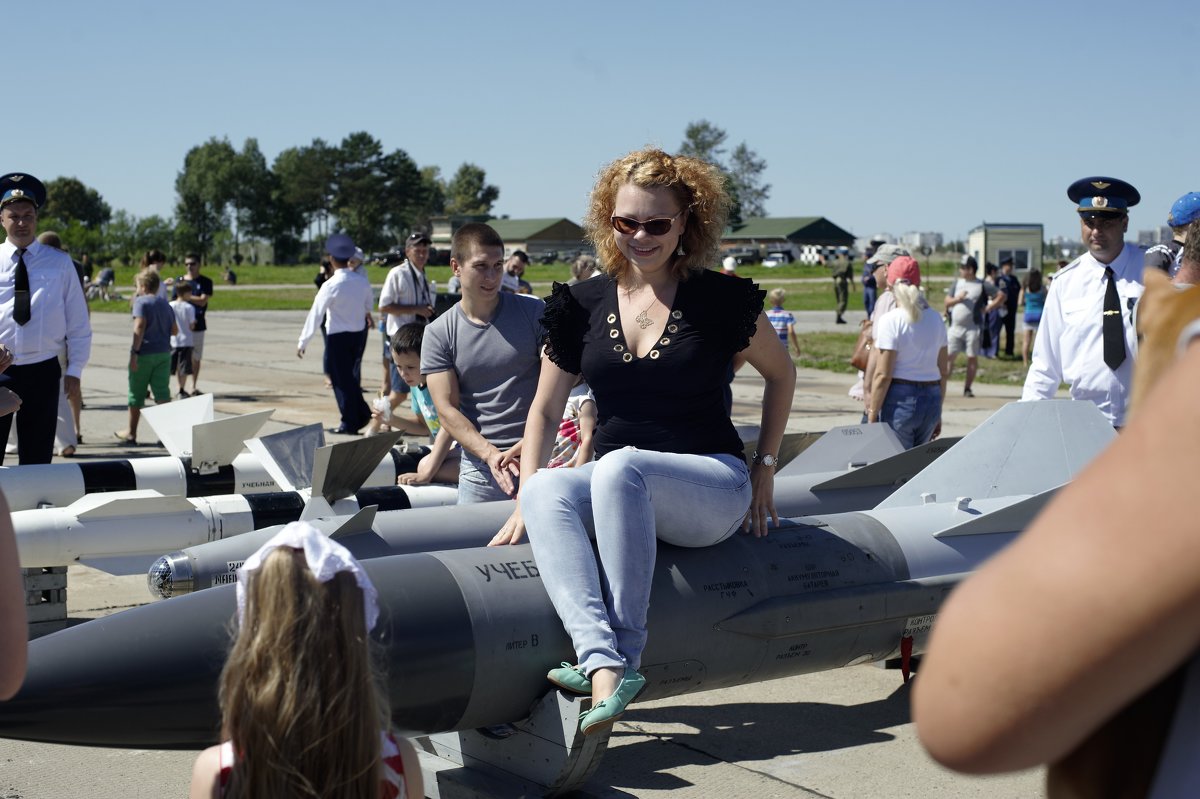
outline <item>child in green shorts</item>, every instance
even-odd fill
[[[128,385],[129,429],[113,434],[125,445],[136,445],[137,428],[148,387],[153,393],[157,405],[171,400],[169,385],[171,347],[169,338],[178,333],[175,315],[169,303],[158,295],[160,277],[155,271],[144,270],[135,277],[136,295],[133,300],[132,314],[134,322],[129,364]]]

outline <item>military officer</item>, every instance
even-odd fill
[[[72,260],[65,252],[41,244],[36,240],[38,211],[46,201],[46,188],[36,177],[23,173],[0,175],[0,222],[7,238],[0,246],[0,344],[13,352],[13,364],[0,377],[0,384],[19,395],[22,402],[16,418],[20,464],[49,463],[53,452],[60,379],[68,398],[79,398],[81,373],[89,358],[92,336],[86,300]],[[7,440],[14,416],[0,416],[0,443]],[[59,355],[65,351],[66,362],[65,377],[60,367]],[[0,445],[0,464],[5,455]]]
[[[1081,237],[1087,251],[1057,272],[1049,290],[1021,400],[1053,399],[1060,383],[1067,382],[1072,399],[1093,401],[1115,427],[1123,427],[1132,380],[1133,359],[1136,343],[1131,313],[1142,292],[1143,255],[1139,249],[1123,240],[1128,227],[1128,208],[1140,202],[1139,192],[1127,182],[1108,177],[1090,177],[1072,183],[1067,196],[1076,204],[1081,224]]]

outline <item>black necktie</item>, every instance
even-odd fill
[[[1120,299],[1117,289],[1114,272],[1111,267],[1106,267],[1105,273],[1108,283],[1105,295],[1103,310],[1103,331],[1104,361],[1111,369],[1115,370],[1119,368],[1126,358],[1126,351]]]
[[[20,325],[25,325],[31,318],[30,296],[28,271],[23,257],[25,249],[17,249],[18,256],[15,277],[15,297],[13,315],[14,320]]]

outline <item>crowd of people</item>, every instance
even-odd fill
[[[702,161],[649,148],[618,158],[599,172],[584,225],[596,253],[572,263],[572,278],[540,300],[523,276],[529,259],[484,223],[467,223],[454,232],[449,261],[458,302],[438,315],[435,286],[425,272],[431,241],[422,231],[405,239],[405,260],[389,271],[376,304],[360,248],[345,234],[330,235],[316,295],[297,342],[299,358],[319,329],[325,338],[323,369],[338,405],[338,435],[394,429],[426,439],[427,451],[402,483],[457,482],[459,503],[517,500],[491,546],[531,543],[543,583],[575,649],[574,662],[547,665],[547,683],[593,701],[579,721],[584,735],[608,730],[644,688],[641,666],[657,543],[708,548],[738,533],[765,537],[775,522],[774,469],[794,397],[797,332],[782,289],[767,294],[731,269],[715,271],[730,204],[722,172]],[[964,770],[1000,770],[1064,758],[1124,706],[1189,661],[1200,640],[1188,618],[1200,581],[1177,554],[1190,551],[1187,518],[1171,526],[1171,544],[1133,562],[1155,589],[1127,610],[1108,609],[1103,635],[1080,623],[1106,596],[1101,576],[1128,558],[1121,533],[1139,521],[1119,482],[1172,506],[1155,464],[1165,456],[1171,473],[1187,468],[1186,431],[1196,424],[1167,411],[1187,403],[1196,369],[1139,377],[1147,409],[1127,434],[1058,499],[1025,537],[957,592],[938,625],[916,697],[918,726],[935,757]],[[1025,400],[1051,399],[1065,382],[1073,399],[1093,402],[1115,428],[1125,428],[1140,342],[1139,297],[1155,279],[1183,288],[1200,280],[1200,194],[1184,195],[1170,212],[1175,241],[1144,254],[1123,240],[1138,190],[1115,178],[1092,176],[1069,186],[1087,251],[1049,279],[1032,269],[1021,282],[1009,260],[993,268],[966,255],[940,303],[930,304],[916,258],[892,244],[868,254],[870,349],[862,380],[865,423],[887,423],[908,448],[938,437],[948,378],[960,352],[967,357],[964,395],[970,398],[979,354],[1017,356],[1016,315],[1024,308]],[[222,743],[199,756],[193,776],[192,796],[290,795],[421,795],[412,746],[392,735],[368,636],[380,612],[375,590],[362,566],[342,547],[303,522],[290,525],[246,562],[238,575],[238,629],[221,679]],[[49,462],[60,397],[76,400],[91,344],[82,271],[54,241],[35,238],[45,188],[29,175],[0,176],[0,434],[15,422],[21,463]],[[196,394],[212,283],[189,254],[186,279],[165,279],[163,253],[150,250],[137,277],[129,365],[129,426],[116,437],[134,444],[142,405]],[[748,457],[730,418],[729,382],[744,362],[763,375],[757,448]],[[1074,551],[1069,532],[1085,516],[1096,537],[1074,581],[1023,581],[1039,564]],[[16,623],[5,598],[17,557],[0,499],[0,641]],[[1022,652],[1058,651],[1008,681],[985,641],[1019,640]],[[379,313],[383,389],[373,405],[364,401],[361,368]],[[20,685],[24,649],[0,663],[0,698]],[[1196,360],[1194,324],[1163,346],[1186,365]],[[1101,677],[1103,659],[1131,649],[1141,653],[1119,673]],[[851,269],[834,274],[841,323]],[[1184,687],[1200,683],[1200,668],[1185,664]],[[1190,780],[1183,764],[1171,779]]]

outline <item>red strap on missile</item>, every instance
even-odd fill
[[[910,636],[906,636],[901,639],[900,647],[901,659],[901,670],[904,684],[907,684],[910,680],[913,638]]]

